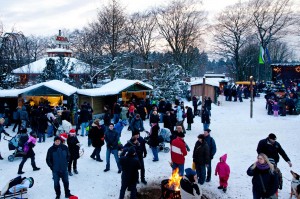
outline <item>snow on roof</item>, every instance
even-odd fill
[[[90,96],[99,96],[114,95],[119,93],[123,90],[135,84],[140,84],[144,86],[150,88],[148,89],[152,89],[154,88],[150,85],[143,82],[139,80],[131,80],[121,79],[117,79],[115,80],[110,82],[106,84],[99,88],[89,89],[78,89],[77,92],[79,94]]]
[[[47,59],[51,58],[56,60],[60,58],[59,57],[46,57],[36,61],[29,64],[13,70],[12,73],[19,74],[35,74],[42,73],[44,69],[46,66],[46,60],[49,60]],[[70,60],[69,66],[75,65],[74,66],[74,68],[71,74],[82,74],[86,73],[89,66],[89,65],[75,58],[70,58],[66,57],[66,62],[69,58]]]
[[[300,64],[300,63],[274,63],[270,65],[272,66],[270,67],[277,66],[290,66],[288,67],[299,66]]]
[[[211,85],[214,86],[219,87],[219,83],[222,82],[228,82],[228,79],[227,78],[223,79],[225,78],[206,78],[205,80],[205,84]],[[201,78],[195,81],[191,82],[190,81],[190,85],[196,85],[203,84],[203,78]]]
[[[225,78],[225,75],[223,74],[205,74],[204,77],[209,78]]]
[[[48,53],[57,52],[63,52],[72,53],[72,51],[68,49],[60,48],[56,48],[52,49],[48,49],[46,52]]]
[[[63,94],[69,96],[73,94],[77,91],[77,88],[70,85],[64,82],[57,80],[51,80],[46,82],[45,82],[30,86],[26,88],[22,89],[3,90],[1,90],[0,95],[0,97],[18,97],[18,95],[43,86],[45,86]]]

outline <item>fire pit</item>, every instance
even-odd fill
[[[161,199],[181,199],[180,191],[179,186],[180,188],[180,181],[182,177],[178,175],[178,169],[175,169],[170,179],[166,179],[162,180],[161,185],[161,190],[162,194],[161,195]]]

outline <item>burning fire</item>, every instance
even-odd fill
[[[169,181],[167,185],[169,189],[171,189],[175,191],[179,191],[180,189],[179,190],[180,185],[180,181],[182,177],[179,174],[179,170],[177,167],[173,172],[171,177],[170,177]]]

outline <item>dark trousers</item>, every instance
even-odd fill
[[[71,157],[68,163],[68,171],[70,172],[72,168],[72,163],[73,165],[73,170],[77,170],[77,157],[76,159],[72,157]]]
[[[14,132],[18,125],[18,130],[21,124],[21,120],[16,120],[15,124],[14,125],[13,130]]]
[[[68,172],[66,171],[61,172],[53,171],[52,174],[53,174],[54,186],[55,191],[57,196],[60,196],[61,195],[60,184],[60,180],[61,178],[64,186],[65,194],[65,195],[69,195],[70,193],[69,187]]]
[[[41,131],[38,131],[37,135],[38,133],[38,139],[39,137],[38,141],[39,143],[43,141],[44,143],[45,141],[45,132]]]
[[[211,179],[211,171],[212,173],[211,166],[211,159],[208,164],[207,171],[207,176],[206,178],[209,182]]]
[[[145,169],[144,164],[143,157],[139,157],[139,161],[141,166],[141,170],[140,173],[142,181],[144,178],[145,180]]]
[[[95,147],[92,154],[91,153],[91,157],[95,158],[94,157],[96,156],[96,160],[98,160],[98,161],[102,159],[100,157],[101,147]]]
[[[32,168],[36,168],[35,157],[36,156],[26,157],[28,156],[23,156],[22,160],[19,166],[19,171],[22,171],[24,165],[28,158],[31,158],[31,162]]]
[[[196,171],[198,179],[198,183],[202,185],[203,183],[204,185],[206,174],[206,169],[205,165],[201,165],[196,163]]]
[[[127,189],[131,190],[130,197],[130,199],[136,199],[137,190],[136,187],[136,183],[132,184],[131,184],[127,182],[123,182],[122,180],[122,183],[120,193],[119,199],[124,199],[126,189],[129,188]]]

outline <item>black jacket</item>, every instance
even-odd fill
[[[145,154],[146,156],[147,152],[145,145],[145,142],[143,138],[139,136],[138,141],[136,144],[134,143],[130,140],[128,140],[128,141],[124,146],[123,152],[122,152],[121,156],[124,156],[130,147],[135,147],[136,152],[137,156],[139,159],[143,159],[143,155]]]
[[[187,116],[187,123],[190,124],[194,123],[193,118],[194,120],[194,115],[191,107],[188,107],[186,114]]]
[[[253,176],[252,181],[253,186],[252,191],[258,196],[262,197],[267,198],[275,194],[278,188],[278,177],[276,172],[275,171],[272,173],[271,174],[270,169],[265,170],[261,170],[256,167],[254,168],[256,169],[252,169],[252,165],[248,168],[247,173],[249,176]],[[262,182],[263,180],[264,186],[266,191],[264,193]],[[261,179],[260,177],[261,175]]]
[[[268,141],[268,138],[262,140],[260,140],[257,147],[257,153],[264,153],[268,158],[272,158],[275,160],[276,164],[279,162],[279,154],[281,155],[283,159],[287,162],[290,161],[290,160],[285,152],[282,148],[280,144],[276,141],[275,142],[273,145]]]
[[[120,164],[122,169],[122,173],[121,180],[122,178],[122,183],[135,184],[137,183],[139,176],[138,170],[142,168],[141,167],[139,160],[134,156],[126,155],[128,156],[124,156],[120,157]]]
[[[68,147],[67,146],[63,144],[57,145],[53,144],[48,150],[47,154],[46,159],[47,164],[53,172],[66,172],[68,167],[69,155]]]
[[[197,163],[195,164],[203,165],[208,164],[210,160],[209,148],[207,143],[204,140],[203,143],[197,141],[194,148],[193,155],[193,162]]]
[[[114,130],[112,130],[108,129],[105,133],[105,140],[107,147],[108,148],[112,150],[118,150],[118,144],[119,138],[118,133]]]
[[[77,137],[75,136],[68,136],[67,142],[70,155],[70,158],[73,159],[78,159],[79,157],[79,151],[80,147],[77,145],[79,142]]]
[[[95,147],[99,148],[103,146],[104,144],[104,128],[106,127],[102,126],[98,127],[97,125],[93,123],[88,135],[88,136],[91,140],[92,142],[92,146]]]
[[[202,110],[201,121],[201,122],[206,124],[210,124],[210,118],[208,113],[205,109],[203,112]]]
[[[150,134],[148,143],[150,147],[157,147],[159,144],[158,134],[159,130],[159,126],[157,125],[156,125],[152,127],[151,132],[151,136]]]

